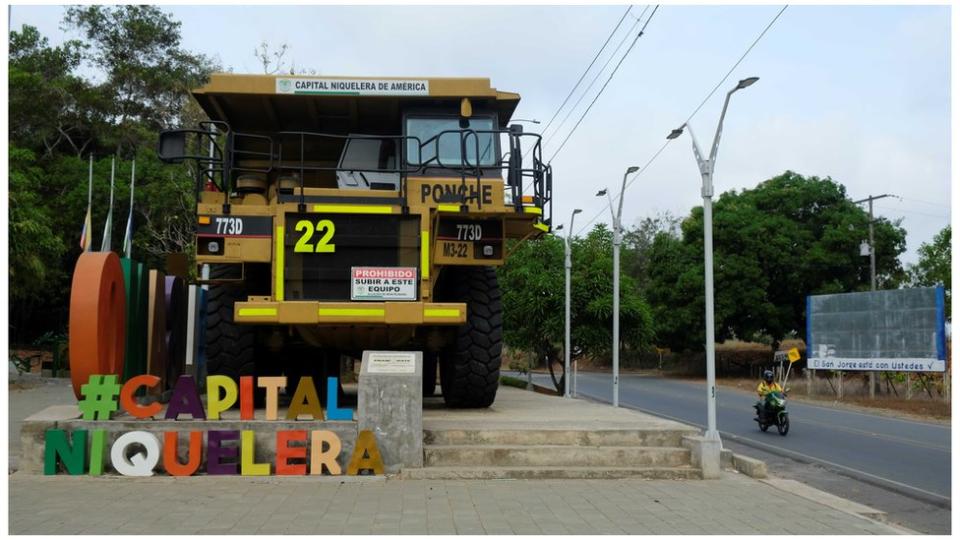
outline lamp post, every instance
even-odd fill
[[[715,363],[713,255],[712,216],[713,174],[723,122],[732,94],[751,85],[757,81],[759,77],[751,77],[739,81],[737,85],[727,93],[708,159],[704,159],[699,145],[691,127],[686,123],[668,134],[667,139],[675,139],[681,135],[685,127],[689,128],[695,157],[698,164],[702,180],[702,191],[704,214],[704,241],[706,342],[707,400],[708,425],[705,438],[720,441],[716,418],[716,386]]]
[[[565,258],[564,262],[565,276],[565,343],[564,352],[565,356],[564,371],[564,397],[567,398],[571,397],[570,388],[571,370],[570,372],[571,358],[571,285],[572,253],[571,240],[575,216],[583,211],[578,208],[572,211],[570,225],[565,243]]]
[[[510,119],[511,122],[526,122],[535,124],[539,124],[542,123],[538,120],[534,119]]]
[[[607,189],[599,191],[596,196],[606,195],[609,201],[613,231],[613,321],[612,360],[613,390],[612,403],[613,407],[619,407],[619,347],[620,343],[619,334],[620,248],[622,240],[622,225],[621,221],[623,202],[627,176],[639,170],[638,166],[631,166],[624,172],[618,207],[615,215],[613,208],[613,201]]]

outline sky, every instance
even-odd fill
[[[691,121],[702,146],[709,146],[726,92],[744,77],[759,76],[759,82],[733,96],[724,126],[714,178],[716,193],[749,188],[786,170],[838,180],[853,200],[886,193],[900,196],[875,202],[876,214],[902,223],[908,232],[904,263],[917,261],[916,249],[949,223],[951,165],[950,8],[946,6],[790,6]],[[323,75],[386,76],[488,76],[495,87],[522,95],[515,117],[541,120],[540,126],[523,125],[527,131],[543,129],[626,10],[626,6],[495,6],[463,7],[421,6],[165,6],[181,22],[184,48],[211,56],[237,73],[263,71],[252,51],[260,42],[289,45],[287,56],[299,69],[312,69]],[[783,6],[661,6],[658,11],[599,99],[552,163],[554,170],[554,225],[568,221],[573,208],[583,208],[574,230],[579,231],[593,218],[609,223],[606,201],[593,195],[604,186],[617,190],[628,165],[646,165],[671,130],[684,122]],[[623,221],[627,225],[664,211],[683,216],[701,203],[699,175],[687,134],[670,143],[628,186]],[[625,44],[565,123],[566,108],[546,133],[544,158],[551,157],[637,33],[629,30],[646,6],[635,5],[567,107],[572,105],[625,37]],[[61,30],[62,6],[13,6],[10,27],[32,24],[54,43],[77,36]]]

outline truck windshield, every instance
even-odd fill
[[[406,123],[406,136],[419,138],[421,144],[425,143],[418,154],[416,140],[407,140],[407,160],[410,165],[435,164],[439,161],[439,165],[453,167],[462,165],[460,146],[461,134],[460,117],[408,117]],[[466,137],[466,153],[465,160],[467,166],[494,166],[496,162],[496,147],[493,133],[477,133],[477,139],[471,136]],[[493,131],[493,117],[474,117],[467,120],[469,125],[465,128],[480,131]],[[477,143],[479,143],[479,164],[477,158]],[[436,155],[439,147],[439,156]],[[431,162],[435,157],[439,158]]]

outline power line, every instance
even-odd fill
[[[935,206],[945,208],[951,208],[950,205],[917,199],[901,196],[896,197],[902,201],[907,201]]]
[[[633,31],[639,24],[650,7],[646,6],[639,17],[635,17],[635,22],[626,33],[614,51],[595,75],[586,89],[573,106],[569,109],[567,113],[554,130],[554,132],[541,143],[541,149],[558,133],[560,129],[567,121],[573,111],[575,111],[582,101],[593,87],[600,76],[606,69],[609,64],[617,55],[622,47]],[[582,120],[586,113],[593,104],[592,102],[587,108],[577,123],[568,135],[567,140],[576,128]],[[609,77],[611,78],[620,64],[633,47],[633,43],[631,45],[614,70]],[[593,102],[595,102],[606,86],[606,82],[598,93],[594,98]],[[532,181],[522,189],[525,193],[532,185],[534,181]],[[639,37],[639,35],[634,40],[634,45]],[[557,152],[555,152],[553,157],[555,157]],[[645,24],[643,28],[647,28]],[[642,36],[642,29],[640,34]],[[649,18],[646,20],[649,22]],[[607,82],[609,84],[609,78]]]
[[[688,122],[698,113],[703,106],[714,94],[751,51],[783,13],[789,5],[785,5],[772,19],[731,68],[697,107],[686,120]]]
[[[561,144],[548,161],[549,165],[552,161],[563,148],[602,94],[611,81],[623,62],[633,49],[640,37],[642,37],[646,29],[659,7],[657,4],[654,9],[633,41],[610,74],[607,80],[582,114],[576,123]]]
[[[610,63],[617,55],[633,31],[639,24],[650,6],[646,6],[640,16],[625,34],[614,51],[595,75],[586,89],[573,106],[569,109],[564,117],[554,130],[554,132],[543,142],[543,146],[549,143],[557,134],[570,117],[593,87],[602,73],[606,70]],[[546,129],[543,133],[546,134]]]
[[[542,133],[546,133],[560,112],[568,102],[587,74],[597,60],[625,19],[633,7],[631,4],[620,18],[618,22],[592,60],[577,81],[559,107],[545,126]]]
[[[778,12],[728,71],[687,118],[685,122],[686,124],[697,114],[704,105],[716,92],[733,72],[753,49],[789,6],[785,5]],[[640,168],[626,184],[625,187],[629,187],[657,158],[670,143],[672,140],[668,139],[653,155],[644,166]],[[585,230],[603,214],[604,210],[602,207],[599,212],[589,221],[580,228],[576,234],[578,235]],[[616,203],[619,200],[620,194],[612,200]]]
[[[894,212],[903,212],[939,219],[949,219],[949,214],[945,215],[943,214],[937,215],[913,210],[900,208],[896,208],[883,206],[878,206],[875,208],[887,210]]]

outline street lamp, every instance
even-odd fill
[[[638,166],[631,166],[624,172],[618,207],[615,215],[613,208],[613,202],[607,189],[604,189],[597,193],[597,196],[607,195],[609,201],[613,228],[613,353],[613,392],[612,403],[613,407],[619,407],[619,319],[620,245],[622,241],[622,222],[621,222],[623,202],[627,176],[639,170]]]
[[[542,123],[538,120],[534,119],[510,119],[511,122],[527,122],[535,124],[539,124]]]
[[[570,329],[571,323],[571,271],[572,267],[571,246],[571,240],[573,229],[573,225],[576,215],[583,211],[579,208],[572,210],[570,225],[565,243],[565,259],[564,263],[565,273],[565,329],[564,392],[564,398],[570,398],[570,372],[571,353],[570,349],[571,345]]]
[[[690,125],[685,124],[671,131],[666,139],[675,139],[683,133],[684,128],[688,128],[691,136],[694,154],[698,164],[702,180],[702,191],[704,214],[704,243],[706,340],[707,402],[708,427],[704,437],[710,440],[720,441],[716,418],[716,392],[715,359],[713,267],[712,212],[713,175],[724,117],[732,94],[755,83],[759,77],[749,77],[738,82],[736,86],[727,93],[708,159],[704,159],[700,147]]]

